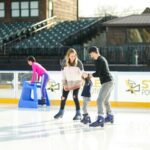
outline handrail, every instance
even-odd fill
[[[54,16],[50,18],[48,18],[46,19],[37,23],[30,26],[24,27],[20,30],[18,30],[14,33],[18,33],[16,32],[21,31],[19,32],[23,31],[28,28],[31,28],[38,25],[42,23],[50,20],[53,20],[58,17]],[[10,34],[12,35],[6,35],[5,38],[1,39],[0,41],[4,41],[2,40],[13,35],[15,34]]]
[[[14,36],[18,34],[18,32],[19,31],[19,33],[23,32],[24,31],[28,31],[28,29],[31,29],[36,26],[45,22],[48,22],[50,23],[46,24],[45,26],[41,27],[36,30],[30,32],[31,34],[38,31],[50,26],[54,24],[54,23],[49,22],[49,21],[53,20],[57,18],[58,17],[54,16],[53,17],[46,19],[37,23],[30,26],[25,27],[27,28],[22,28],[21,30],[17,30],[16,32],[13,32],[15,33],[9,36],[6,36],[6,37],[2,39],[2,46],[4,46],[4,47],[14,42],[23,37],[25,37],[26,34],[24,34],[6,43],[3,43],[3,40],[10,37],[14,35]],[[4,55],[5,53],[5,48],[4,50]]]
[[[44,22],[45,22],[56,19],[58,17],[54,16],[50,18],[48,18],[46,19],[37,23],[32,25],[31,27],[37,26],[38,25]]]
[[[49,18],[39,22],[30,26],[27,26],[25,29],[25,27],[20,30],[16,30],[18,31],[14,32],[15,33],[9,36],[6,36],[4,39],[13,35],[17,34],[18,32],[19,31],[20,31],[20,33],[23,31],[27,30],[36,26],[43,23],[44,22],[51,21],[49,20],[53,20],[57,17],[56,16]],[[47,26],[49,25],[44,25]],[[42,28],[42,27],[41,26],[41,28]],[[3,39],[2,38],[2,40],[3,40]]]

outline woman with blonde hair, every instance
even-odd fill
[[[60,109],[58,113],[54,116],[55,119],[62,118],[64,113],[64,109],[68,95],[71,90],[73,90],[73,98],[76,108],[76,113],[73,119],[74,120],[79,120],[81,119],[80,106],[78,98],[78,93],[81,85],[82,79],[82,71],[84,70],[82,62],[78,58],[76,50],[72,48],[70,48],[67,52],[67,53],[64,60],[63,60],[61,65],[62,69],[62,80],[63,90],[61,100]]]

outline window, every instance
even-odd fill
[[[12,17],[35,17],[39,16],[39,1],[37,0],[25,0],[23,1],[15,1],[11,3],[11,11]]]
[[[5,7],[4,2],[0,2],[0,18],[4,18],[5,16]]]
[[[12,17],[19,17],[20,16],[19,7],[19,2],[12,2],[11,5],[12,13]]]
[[[29,17],[29,2],[21,2],[21,17]]]
[[[31,1],[30,4],[30,15],[33,16],[39,16],[39,8],[38,3],[39,5],[38,1]]]
[[[144,27],[146,28],[135,28],[127,29],[127,39],[128,43],[144,43],[142,42],[146,43],[150,43],[150,28],[146,27],[148,28]]]

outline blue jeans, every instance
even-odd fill
[[[45,99],[46,97],[46,86],[48,82],[49,78],[49,75],[46,73],[44,73],[41,78],[42,78],[41,85],[41,99]]]

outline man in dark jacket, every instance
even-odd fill
[[[112,114],[111,109],[109,102],[109,100],[113,87],[114,84],[112,75],[110,73],[108,63],[106,59],[101,55],[100,54],[98,48],[95,46],[93,46],[89,48],[89,53],[91,58],[95,61],[95,64],[96,72],[90,75],[93,77],[99,77],[101,85],[100,91],[97,99],[98,113],[98,117],[96,121],[90,124],[91,128],[92,127],[100,126],[103,127],[105,122],[109,122],[113,123],[113,120],[114,118]],[[105,106],[106,110],[106,117],[104,117],[103,105]]]

